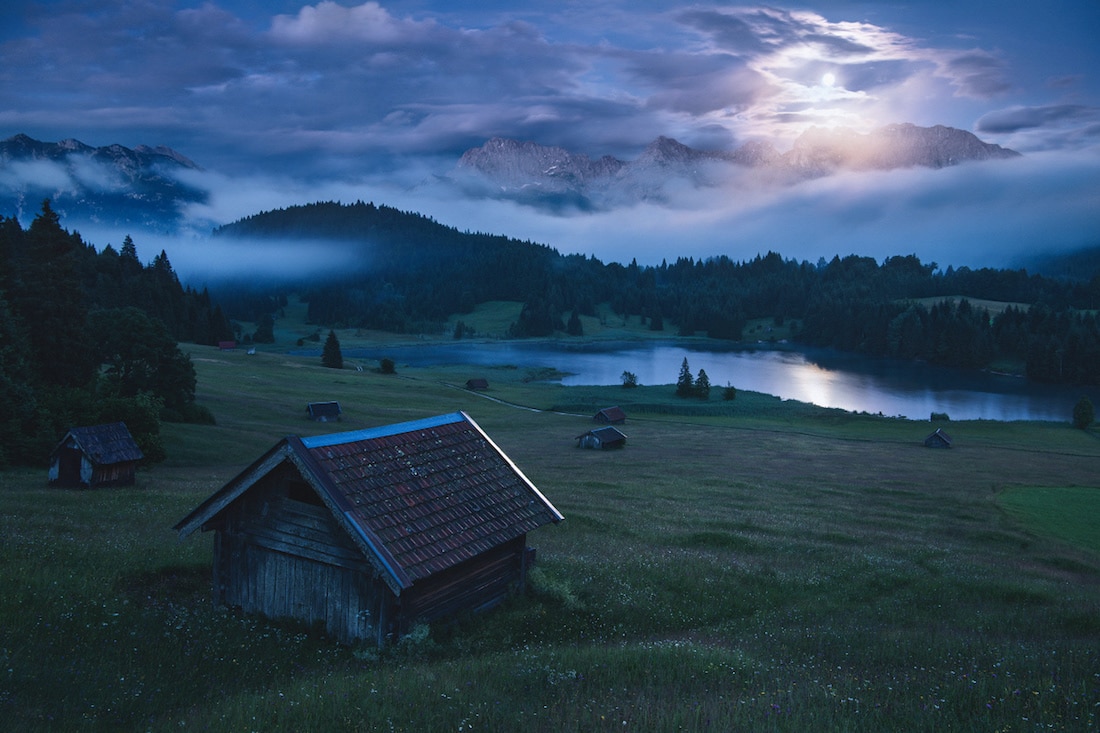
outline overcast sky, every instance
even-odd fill
[[[727,254],[741,260],[771,250],[803,260],[836,254],[915,254],[941,264],[1006,264],[1035,251],[1100,244],[1100,1],[1058,0],[1042,3],[986,0],[786,3],[768,6],[629,0],[452,3],[435,0],[368,2],[85,0],[16,2],[0,8],[0,138],[22,133],[47,142],[73,137],[91,145],[167,145],[204,168],[199,181],[213,192],[210,206],[190,212],[198,220],[229,221],[261,210],[318,200],[369,200],[423,213],[457,228],[500,233],[611,260],[658,262],[663,258]],[[853,174],[767,190],[751,187],[688,193],[665,205],[589,214],[551,215],[506,202],[466,202],[429,181],[452,168],[463,151],[498,135],[630,160],[660,134],[699,148],[731,149],[751,140],[768,140],[782,151],[808,126],[848,126],[862,131],[893,122],[954,126],[1025,154],[1020,159],[946,169]],[[95,244],[121,240],[122,232],[88,235]]]

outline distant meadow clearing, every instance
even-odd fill
[[[8,471],[0,477],[0,718],[13,730],[501,731],[748,730],[813,731],[1094,731],[1100,729],[1100,433],[1056,423],[951,422],[952,450],[923,448],[931,423],[845,413],[743,392],[732,401],[676,399],[673,386],[570,388],[533,380],[524,369],[409,368],[397,363],[397,373],[323,369],[319,359],[188,346],[199,375],[198,400],[216,415],[217,426],[164,424],[169,460],[139,472],[136,487],[82,492],[46,488],[45,469]],[[242,615],[210,604],[211,537],[203,534],[178,543],[171,526],[280,438],[375,426],[454,411],[466,410],[567,518],[528,536],[539,557],[528,589],[491,612],[432,625],[383,650],[340,647],[314,629]],[[618,451],[578,450],[575,437],[591,428],[595,410],[617,403],[627,411],[627,446]],[[342,423],[322,425],[306,420],[306,402],[338,399],[344,411]],[[481,395],[460,388],[470,376],[487,377],[491,388]]]

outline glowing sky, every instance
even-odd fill
[[[784,3],[772,6],[625,0],[450,3],[434,0],[367,2],[64,0],[57,2],[5,2],[0,13],[0,138],[22,132],[44,141],[75,138],[91,145],[167,145],[206,169],[196,180],[214,193],[210,206],[189,213],[204,220],[224,221],[279,206],[316,200],[371,200],[421,212],[462,229],[499,232],[609,259],[651,261],[683,255],[749,257],[770,249],[799,259],[838,254],[915,254],[945,264],[1001,264],[1037,250],[1100,245],[1100,42],[1100,3],[1090,0],[1046,2],[925,1]],[[946,170],[847,175],[772,191],[743,187],[685,194],[669,206],[558,217],[503,202],[470,203],[425,182],[448,170],[463,151],[497,135],[630,160],[660,134],[699,148],[730,149],[751,140],[769,140],[782,151],[807,127],[842,125],[862,130],[893,122],[954,126],[1026,154],[1016,161]],[[100,233],[117,243],[121,233]]]

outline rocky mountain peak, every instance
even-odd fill
[[[843,169],[863,170],[872,169],[884,170],[917,166],[940,168],[964,162],[1016,157],[1020,154],[997,145],[983,142],[970,132],[940,125],[929,127],[922,127],[909,123],[887,125],[864,135],[847,128],[833,129],[813,128],[798,138],[787,157],[787,162],[792,168],[820,175]]]
[[[691,148],[672,138],[661,136],[647,146],[635,163],[655,163],[661,165],[691,164],[700,160],[713,157],[713,154]]]
[[[0,166],[9,166],[28,161],[45,161],[54,167],[47,175],[41,169],[21,180],[14,176],[0,188],[0,204],[8,211],[24,216],[33,216],[44,199],[49,199],[58,213],[101,222],[140,222],[157,226],[177,219],[181,203],[204,200],[205,194],[180,182],[172,174],[181,169],[198,169],[197,165],[171,148],[142,146],[132,149],[119,144],[91,147],[76,139],[68,138],[55,143],[38,141],[24,134],[18,134],[0,142]]]
[[[792,182],[829,175],[844,170],[886,170],[918,166],[940,168],[970,161],[980,161],[1019,156],[1017,152],[981,141],[970,132],[944,126],[924,127],[906,123],[889,125],[864,134],[845,128],[813,128],[800,135],[787,153],[781,153],[767,141],[751,141],[731,151],[708,151],[693,148],[663,135],[648,145],[634,161],[623,161],[607,156],[595,161],[560,147],[547,147],[535,143],[493,138],[480,147],[466,151],[458,163],[461,170],[483,176],[505,195],[522,189],[524,200],[530,201],[534,191],[566,195],[586,206],[614,205],[631,201],[660,199],[662,187],[675,178],[700,188],[718,185],[741,170],[753,170],[766,174],[769,180]]]
[[[593,162],[587,155],[571,152],[558,146],[543,146],[533,142],[512,140],[503,138],[492,138],[480,147],[467,150],[461,157],[458,163],[460,169],[475,171],[490,178],[496,183],[508,186],[520,186],[535,185],[552,190],[559,190],[601,176],[614,175],[623,163],[607,155]]]

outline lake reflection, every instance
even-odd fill
[[[946,413],[953,419],[1032,420],[1069,421],[1075,401],[1088,390],[1032,384],[1020,378],[881,359],[870,359],[835,351],[807,349],[790,350],[723,348],[719,345],[688,345],[666,342],[612,343],[524,342],[459,343],[343,350],[345,358],[392,358],[399,364],[418,366],[453,364],[552,367],[569,375],[560,381],[566,385],[620,385],[623,371],[633,372],[641,385],[675,384],[683,359],[687,357],[693,377],[703,368],[715,392],[728,383],[740,389],[852,411],[927,420],[932,412]]]

